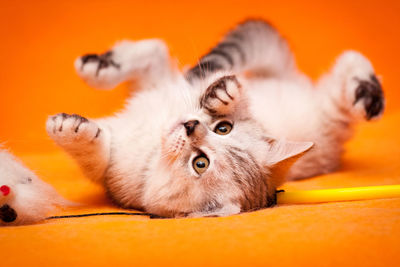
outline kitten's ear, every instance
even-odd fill
[[[229,76],[224,76],[220,78],[215,81],[208,87],[203,95],[200,100],[200,106],[206,110],[210,115],[228,115],[233,113],[237,110],[242,110],[246,107],[238,106],[243,102],[242,91],[242,87],[234,74]]]
[[[267,164],[271,171],[271,175],[274,179],[273,184],[277,186],[281,185],[285,181],[286,175],[291,166],[302,156],[314,146],[314,142],[298,142],[290,141],[269,139],[270,147]]]
[[[313,147],[314,143],[312,142],[298,142],[282,140],[278,140],[270,139],[269,143],[270,143],[269,157],[268,162],[271,165],[273,165],[286,160],[292,159],[296,160]]]

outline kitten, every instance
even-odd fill
[[[134,95],[128,100],[125,110],[111,117],[99,119],[87,119],[76,114],[70,115],[63,113],[50,117],[47,122],[47,131],[51,138],[78,162],[86,176],[103,185],[112,199],[122,207],[140,209],[162,216],[172,217],[189,216],[223,216],[269,206],[274,203],[275,189],[287,179],[298,179],[334,171],[338,166],[344,143],[350,137],[354,123],[378,117],[383,112],[384,102],[382,90],[369,61],[358,52],[350,51],[343,53],[337,60],[331,71],[325,75],[315,84],[296,68],[294,58],[286,42],[273,27],[262,21],[251,20],[240,24],[199,61],[197,65],[183,73],[172,66],[166,46],[162,41],[154,39],[135,42],[125,41],[119,42],[105,54],[88,54],[76,60],[75,67],[80,77],[90,85],[98,88],[109,89],[122,82],[130,82],[137,87]]]
[[[57,193],[52,187],[38,178],[32,171],[27,168],[7,151],[0,148],[0,226],[5,225],[31,224],[45,219],[48,214],[53,211],[59,206],[70,204],[60,196]]]

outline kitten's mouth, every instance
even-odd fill
[[[169,160],[176,160],[178,157],[182,152],[187,142],[186,138],[185,137],[185,130],[181,123],[177,123],[172,126],[170,131],[168,133],[167,137],[164,141],[163,145],[166,153]]]
[[[180,136],[179,136],[176,141],[175,144],[172,149],[172,153],[176,155],[179,155],[186,143],[186,140]]]

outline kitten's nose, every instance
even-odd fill
[[[197,120],[191,120],[189,121],[188,121],[183,124],[186,130],[187,136],[190,136],[194,131],[196,127],[199,123],[199,121]]]

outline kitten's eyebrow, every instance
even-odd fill
[[[229,118],[225,115],[212,114],[212,115],[210,114],[211,119],[211,123],[209,124],[212,124],[216,122],[217,121],[225,119],[227,119]]]

